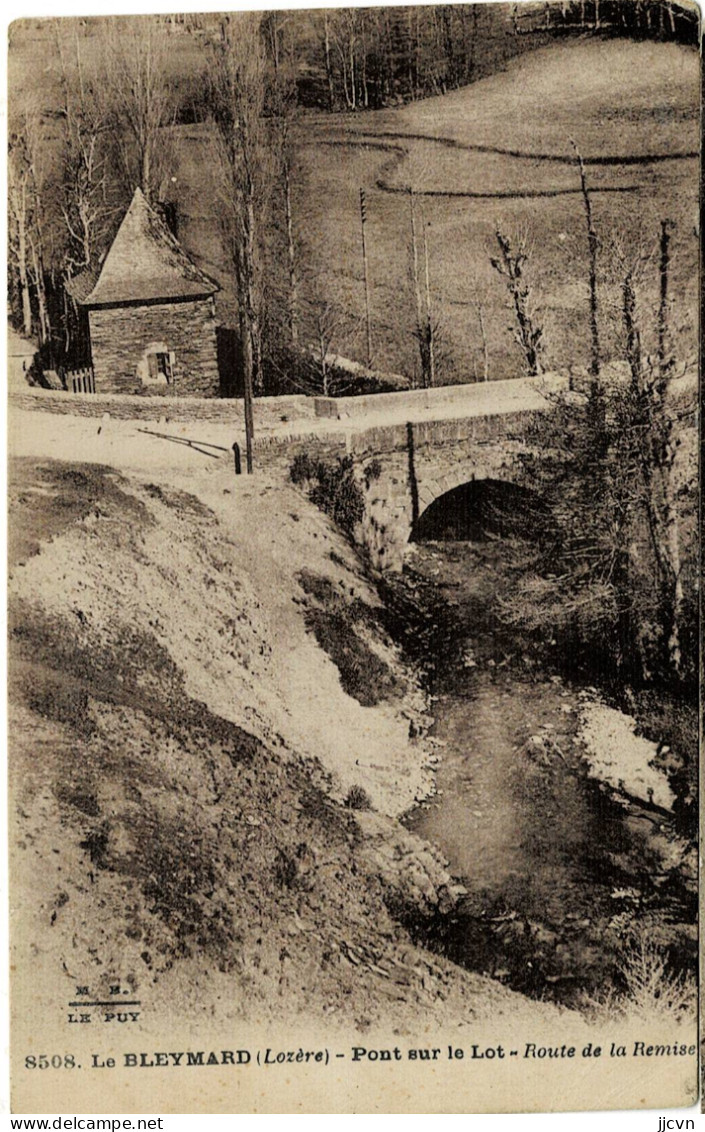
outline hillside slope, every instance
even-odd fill
[[[308,1019],[333,1015],[340,1023],[412,1025],[420,1007],[433,1022],[528,1010],[533,1018],[555,1014],[415,947],[387,909],[452,907],[457,891],[438,854],[387,816],[406,808],[413,793],[429,787],[425,752],[408,735],[410,718],[421,728],[422,702],[412,677],[374,619],[374,597],[345,544],[299,496],[291,535],[268,548],[272,514],[284,515],[285,487],[268,515],[267,488],[260,481],[253,502],[260,520],[240,546],[212,508],[193,495],[101,466],[15,460],[12,490],[11,691],[14,902],[24,925],[14,949],[21,970],[32,962],[33,993],[51,1011],[61,971],[70,995],[75,981],[94,979],[104,991],[117,975],[148,1001],[151,1018],[209,1017],[265,1020],[300,1013]],[[389,699],[364,706],[341,686],[351,672],[334,664],[307,629],[314,608],[323,619],[342,610],[330,596],[344,587],[368,613],[347,625],[348,657],[375,656]],[[233,507],[221,468],[200,481],[199,494]],[[353,780],[368,793],[376,809],[354,811],[339,802]],[[305,544],[309,561],[302,587],[293,582]],[[329,740],[318,711],[314,685],[325,699]],[[392,728],[404,724],[407,738],[392,745]],[[364,700],[363,684],[347,686]]]
[[[426,220],[432,309],[439,324],[438,372],[444,382],[483,377],[485,334],[490,379],[520,376],[523,361],[514,341],[505,285],[491,266],[498,227],[515,241],[525,233],[530,250],[527,274],[545,339],[547,369],[586,365],[589,357],[586,236],[579,180],[570,139],[574,138],[586,160],[596,228],[600,237],[600,318],[604,357],[622,356],[618,287],[630,247],[654,248],[662,218],[673,219],[671,286],[679,317],[674,322],[679,354],[685,357],[697,351],[698,241],[699,60],[696,50],[674,44],[587,38],[544,47],[512,60],[505,70],[453,92],[392,109],[343,115],[301,115],[294,185],[294,217],[308,299],[325,308],[332,349],[349,357],[365,360],[365,298],[359,223],[359,188],[365,188],[374,367],[413,376],[418,364],[411,266],[408,186],[417,193],[417,221]],[[179,235],[205,269],[214,273],[224,286],[219,299],[223,319],[232,319],[232,276],[220,247],[215,192],[203,173],[215,160],[207,124],[177,126]],[[656,273],[643,279],[644,337],[647,333],[649,308],[657,298]],[[316,340],[315,319],[302,303],[303,339]]]
[[[696,51],[675,45],[592,39],[543,48],[512,61],[506,70],[460,90],[396,109],[316,122],[300,152],[307,192],[298,205],[304,235],[321,280],[321,292],[348,312],[338,351],[356,357],[363,348],[364,292],[359,236],[359,185],[366,188],[374,363],[379,367],[410,374],[418,365],[410,268],[409,185],[417,195],[417,221],[426,220],[433,312],[438,321],[442,379],[467,381],[483,377],[485,336],[491,379],[520,376],[523,362],[514,341],[506,289],[489,261],[497,251],[495,232],[499,228],[516,243],[524,234],[529,252],[526,273],[539,323],[544,327],[547,368],[587,365],[589,354],[586,240],[578,174],[570,141],[572,137],[585,155],[595,223],[600,239],[600,324],[605,358],[621,353],[617,287],[631,246],[650,250],[657,241],[661,218],[677,221],[672,244],[672,288],[678,311],[678,349],[685,355],[696,353],[697,279],[699,61]],[[656,277],[643,273],[644,310],[648,313],[656,295]]]

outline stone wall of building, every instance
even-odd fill
[[[112,393],[204,397],[218,397],[220,384],[217,360],[216,331],[213,301],[209,298],[179,302],[166,302],[151,305],[92,309],[89,313],[92,358],[97,393]],[[147,351],[170,353],[173,358],[173,379],[171,383],[160,385],[144,381]]]

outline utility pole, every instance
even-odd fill
[[[423,246],[425,266],[425,281],[426,299],[429,371],[428,376],[428,383],[432,388],[435,384],[435,358],[433,325],[430,286],[429,263],[426,223],[422,204],[422,218]]]
[[[366,320],[367,338],[367,365],[371,368],[372,360],[372,349],[370,303],[369,277],[366,238],[366,223],[367,219],[366,196],[364,188],[360,187],[359,193],[360,205],[362,249],[364,276]]]
[[[663,379],[667,375],[673,359],[668,357],[669,349],[668,335],[669,311],[669,300],[670,234],[675,226],[671,220],[665,218],[661,223],[660,250],[660,298],[658,316],[658,352],[659,376]]]
[[[253,392],[251,379],[246,373],[245,378],[244,401],[244,417],[246,440],[246,464],[247,474],[253,474],[253,436],[254,432],[253,409]]]
[[[409,187],[411,239],[412,243],[412,265],[414,289],[416,305],[417,333],[420,334],[423,332],[424,318],[422,301],[419,278],[419,268],[418,245],[413,189]],[[422,379],[426,376],[422,374]]]

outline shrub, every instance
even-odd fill
[[[670,970],[665,952],[640,932],[631,939],[620,960],[619,969],[626,985],[628,1006],[631,1013],[646,1018],[678,1019],[693,1013],[696,1000],[694,980],[686,973],[680,974]]]
[[[296,455],[290,467],[290,478],[292,483],[298,485],[316,478],[317,462],[312,460],[308,453],[304,452]]]
[[[293,889],[296,885],[299,870],[295,856],[286,849],[279,848],[274,866],[274,875],[277,885],[282,888]]]
[[[294,484],[309,484],[309,498],[323,511],[351,538],[364,513],[364,498],[362,489],[355,476],[352,458],[347,456],[328,462],[313,459],[306,453],[300,453],[295,457],[290,469],[290,478]]]
[[[345,798],[344,803],[347,808],[360,811],[364,811],[372,809],[371,801],[366,791],[362,786],[355,784],[349,789]]]
[[[671,967],[667,953],[660,945],[649,938],[644,926],[637,926],[625,941],[617,961],[617,971],[620,987],[611,987],[599,997],[583,996],[582,1007],[586,1014],[600,1021],[620,1018],[652,1024],[690,1022],[695,1016],[697,1005],[697,986],[694,978],[688,971],[678,972]]]
[[[381,477],[382,467],[381,462],[375,457],[366,468],[364,474],[365,485],[368,491],[373,482],[377,481]]]
[[[371,707],[385,700],[393,699],[404,691],[403,685],[391,667],[371,649],[364,639],[355,631],[354,616],[343,610],[333,611],[313,608],[306,612],[306,625],[313,633],[317,641],[337,667],[342,689],[364,707]]]

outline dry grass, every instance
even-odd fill
[[[488,194],[483,198],[430,196],[423,201],[428,230],[432,297],[452,361],[444,376],[467,380],[482,373],[481,334],[473,298],[477,289],[484,307],[492,378],[518,376],[522,359],[511,338],[506,298],[488,263],[496,225],[507,231],[529,226],[537,249],[528,269],[545,328],[549,365],[583,364],[588,355],[585,237],[576,170],[561,161],[543,161],[540,155],[569,156],[572,135],[586,155],[636,157],[697,150],[697,58],[694,52],[672,45],[585,41],[545,48],[513,61],[505,71],[458,91],[398,109],[338,119],[320,118],[306,133],[307,146],[300,152],[309,190],[298,202],[298,213],[315,270],[336,300],[361,320],[364,301],[359,243],[358,186],[367,186],[374,362],[382,368],[409,373],[417,363],[412,331],[414,301],[408,281],[409,239],[408,202],[402,193],[385,191],[411,185],[418,192]],[[597,190],[594,200],[595,220],[606,250],[600,270],[605,271],[612,234],[619,232],[629,243],[667,214],[679,221],[673,256],[679,306],[690,322],[681,339],[694,351],[697,286],[697,158],[652,164],[588,166],[589,185]],[[363,341],[353,337],[337,345],[339,352],[357,356]],[[480,153],[461,146],[485,146],[524,154]],[[574,195],[535,197],[520,194],[572,190]]]
[[[625,942],[617,964],[617,973],[623,989],[612,988],[602,995],[584,996],[581,1006],[587,1015],[597,1021],[627,1020],[646,1024],[693,1025],[697,1011],[697,985],[693,974],[674,972],[662,947],[651,940],[644,928],[635,928]]]

